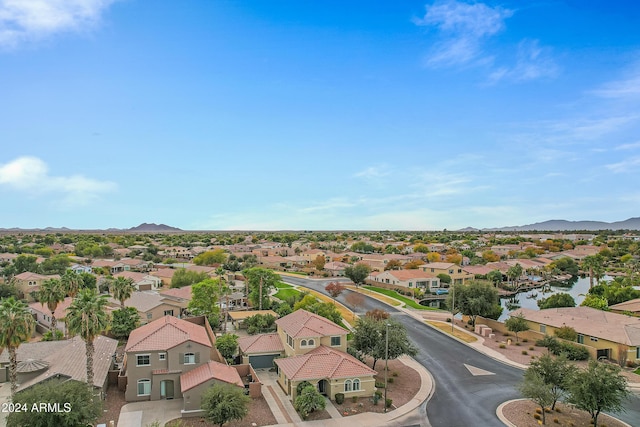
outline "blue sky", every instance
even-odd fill
[[[381,1],[346,1],[0,0],[0,227],[128,228],[143,222],[163,223],[186,229],[289,229],[434,230],[519,225],[552,219],[617,221],[640,215],[640,6],[634,1]]]

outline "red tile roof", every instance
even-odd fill
[[[180,288],[171,288],[166,290],[162,290],[159,294],[163,295],[187,300],[191,300],[192,296],[192,286],[191,285]]]
[[[284,352],[284,347],[277,333],[269,333],[243,337],[238,339],[238,343],[241,351],[246,354],[251,354],[273,352]]]
[[[212,347],[210,340],[204,327],[172,316],[165,316],[161,318],[140,327],[131,332],[126,346],[125,351],[156,351],[167,350],[187,341],[198,343],[208,347]]]
[[[214,361],[209,361],[209,362],[198,367],[180,376],[181,388],[182,393],[183,393],[190,389],[210,380],[216,380],[235,385],[241,387],[245,387],[236,369],[230,366]]]
[[[275,359],[275,362],[289,380],[299,381],[302,380],[310,380],[324,378],[332,379],[356,377],[375,375],[377,372],[348,354],[322,345],[304,355]]]
[[[349,332],[325,318],[316,314],[300,309],[280,319],[276,320],[275,324],[291,337],[296,338],[316,337],[342,335]]]

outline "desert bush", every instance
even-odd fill
[[[385,406],[386,408],[390,408],[392,404],[392,399],[389,399],[389,398],[385,400]]]
[[[504,349],[506,348],[506,345],[505,344],[501,344],[500,343],[499,348]]]
[[[337,404],[341,404],[343,403],[345,398],[344,393],[336,393],[335,396],[335,401]]]

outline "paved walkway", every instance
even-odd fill
[[[168,421],[181,417],[181,410],[183,407],[183,399],[176,399],[172,400],[163,400],[153,401],[135,402],[124,405],[121,410],[117,425],[119,427],[146,427],[157,420],[162,427]]]

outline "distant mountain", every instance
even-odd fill
[[[128,231],[137,232],[157,232],[178,231],[183,231],[180,229],[163,224],[147,223],[143,223],[135,227],[128,229]]]
[[[610,230],[640,230],[640,217],[634,217],[623,221],[611,222],[611,223],[599,221],[578,221],[556,220],[552,220],[521,226],[513,226],[488,229],[483,229],[483,231],[587,231]]]

